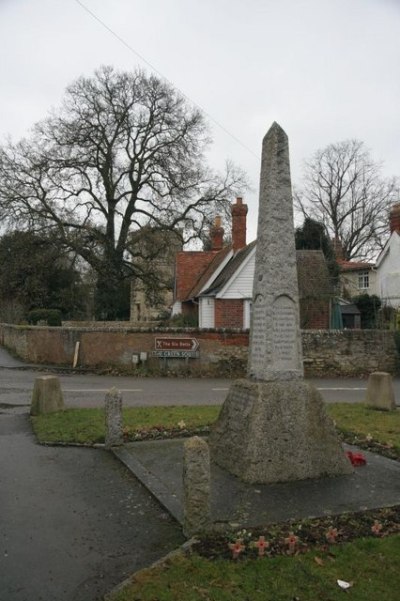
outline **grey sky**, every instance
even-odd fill
[[[83,4],[167,78],[251,150],[247,150],[216,125],[211,123],[214,142],[209,161],[217,169],[229,158],[246,169],[254,187],[247,197],[249,207],[249,239],[255,238],[259,157],[262,138],[273,121],[277,120],[289,135],[293,183],[300,182],[302,161],[318,148],[343,139],[358,138],[366,143],[375,159],[383,161],[385,175],[400,175],[400,40],[400,0],[82,0]],[[76,0],[0,0],[0,38],[2,47],[0,113],[0,138],[10,134],[16,140],[61,100],[65,87],[81,74],[89,75],[103,63],[128,70],[139,66],[149,68],[81,7]]]

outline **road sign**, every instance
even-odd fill
[[[190,351],[194,352],[199,348],[199,344],[197,338],[181,337],[155,337],[155,350],[172,351]]]
[[[152,352],[152,357],[167,358],[199,358],[199,351],[191,351],[177,350],[179,351],[171,350],[157,350]]]

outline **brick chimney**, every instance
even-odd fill
[[[232,219],[232,247],[234,251],[240,250],[246,246],[246,219],[248,208],[246,204],[243,204],[243,199],[239,196],[236,200],[236,204],[232,205],[231,209]]]
[[[336,261],[341,261],[345,260],[344,251],[342,243],[340,239],[336,236],[336,237],[332,239],[332,244],[335,257]]]
[[[399,234],[400,234],[400,203],[397,203],[392,206],[390,213],[389,221],[390,223],[390,231],[391,233],[395,231]]]
[[[214,221],[214,225],[212,227],[210,232],[211,242],[211,250],[216,251],[220,251],[223,247],[223,242],[224,230],[221,225],[221,216],[216,216]]]

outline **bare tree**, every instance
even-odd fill
[[[340,242],[343,249],[344,258],[348,260],[355,258],[370,260],[383,245],[388,231],[388,215],[391,204],[395,201],[398,190],[395,179],[386,179],[381,176],[381,166],[372,160],[363,142],[355,140],[349,140],[330,145],[316,152],[310,161],[306,162],[302,188],[296,191],[295,197],[296,208],[302,212],[303,216],[323,223],[330,237]]]
[[[205,165],[204,154],[210,141],[205,121],[200,112],[194,109],[169,85],[141,71],[132,73],[118,72],[109,67],[103,67],[90,78],[80,78],[67,89],[62,109],[34,127],[32,138],[0,148],[0,202],[3,215],[12,224],[35,231],[56,231],[60,244],[79,254],[97,273],[98,313],[109,319],[121,313],[116,304],[122,283],[129,278],[137,277],[145,281],[147,276],[132,234],[145,226],[157,230],[177,230],[185,242],[198,235],[211,212],[224,210],[229,201],[245,187],[245,175],[228,162],[224,176],[217,175]]]

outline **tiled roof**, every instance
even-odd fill
[[[176,283],[175,298],[179,301],[183,301],[192,297],[189,295],[191,290],[195,287],[205,271],[216,255],[219,251],[179,251],[176,256],[176,266],[175,279]]]
[[[369,270],[371,269],[375,266],[373,263],[357,261],[353,261],[337,260],[340,270],[340,271],[344,272],[349,271],[365,270]]]
[[[176,298],[182,301],[198,297],[203,287],[216,271],[231,250],[231,247],[227,247],[218,252],[187,252],[183,251],[177,255],[177,278],[178,288]],[[296,250],[299,291],[300,298],[326,298],[332,295],[333,287],[323,252],[319,250]],[[215,296],[228,282],[256,246],[256,241],[253,241],[234,255],[218,275],[209,288],[202,292],[201,296]],[[182,285],[182,278],[186,278],[186,282]]]
[[[231,251],[232,247],[229,245],[217,253],[207,267],[203,274],[198,281],[194,286],[188,295],[189,298],[196,298],[199,294],[202,289],[207,282],[217,270]]]

